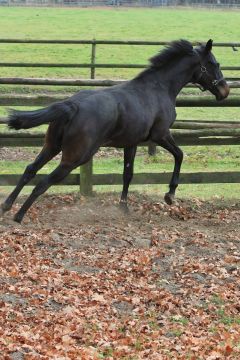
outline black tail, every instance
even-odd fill
[[[56,120],[59,121],[67,121],[71,119],[75,114],[77,110],[77,105],[69,101],[63,101],[65,102],[56,103],[49,106],[49,107],[33,111],[23,111],[11,110],[9,115],[8,124],[9,128],[15,129],[17,130],[22,129],[26,129],[49,123]]]

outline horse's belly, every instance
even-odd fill
[[[134,146],[142,142],[148,138],[150,129],[147,127],[143,127],[140,132],[139,130],[126,131],[126,130],[114,135],[108,140],[107,140],[105,145],[107,146],[120,147],[127,147]]]

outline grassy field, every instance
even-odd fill
[[[211,38],[216,42],[237,42],[239,38],[238,26],[240,19],[240,12],[236,11],[199,10],[147,9],[95,9],[21,8],[13,8],[1,8],[0,38],[40,39],[80,39],[143,40],[164,40],[169,41],[179,38],[185,38],[191,40],[205,41]],[[55,45],[13,44],[9,45],[0,44],[1,61],[50,62],[89,62],[91,50],[89,45]],[[99,45],[97,49],[97,63],[131,63],[144,64],[150,56],[159,50],[158,46],[141,47],[137,46],[115,46]],[[7,68],[3,69],[7,76],[31,76],[78,77],[89,76],[89,71],[80,69],[14,69]],[[239,65],[239,53],[235,52],[230,48],[216,48],[215,53],[223,65]],[[103,69],[96,72],[99,77],[129,78],[140,70],[118,69]]]
[[[192,40],[204,41],[210,38],[217,42],[237,42],[239,38],[239,27],[240,11],[190,9],[179,10],[169,9],[86,9],[44,8],[11,8],[0,8],[1,21],[0,26],[0,38],[41,39],[92,39],[131,40],[170,40],[181,38]],[[87,45],[53,45],[0,44],[1,62],[40,62],[79,63],[90,62],[91,47]],[[223,171],[239,169],[239,146],[233,147],[209,147],[185,148],[186,155],[182,171]],[[97,47],[96,63],[135,63],[142,64],[147,63],[147,59],[160,49],[156,46],[143,47],[133,46],[107,46],[102,45]],[[89,70],[82,69],[26,68],[2,68],[0,77],[41,77],[64,78],[89,78]],[[178,108],[178,119],[195,119],[236,120],[240,119],[238,108]],[[180,192],[181,196],[197,195],[205,197],[209,197],[214,195],[232,197],[239,191],[239,185],[195,185],[193,186],[181,186]],[[155,158],[150,160],[145,156],[136,158],[136,171],[141,171],[143,167],[147,171],[170,171],[173,166],[172,158],[163,151]],[[240,53],[229,48],[219,48],[215,47],[214,52],[222,65],[239,65]],[[122,170],[122,159],[116,158],[95,160],[95,172],[117,172]],[[32,87],[28,86],[16,87],[1,85],[0,94],[12,93],[50,92],[55,92],[60,89],[56,87]],[[96,72],[97,78],[130,78],[140,71],[135,69],[101,69]],[[0,161],[0,173],[21,173],[27,163],[19,162]],[[160,187],[154,186],[144,186],[144,190],[154,191]],[[42,172],[48,172],[57,164],[53,164],[45,167]],[[72,92],[80,89],[67,87],[65,91]],[[240,75],[232,72],[225,72],[225,76]],[[5,114],[6,110],[1,107],[0,115]],[[0,193],[4,193],[9,190],[3,187]],[[231,94],[237,94],[236,90]]]

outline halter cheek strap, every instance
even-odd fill
[[[207,69],[201,62],[200,56],[199,55],[195,49],[194,52],[198,56],[200,63],[200,71],[195,81],[193,82],[198,83],[200,79],[201,79],[204,74],[209,76],[210,78],[211,76],[207,70]],[[217,85],[225,78],[221,77],[220,79],[215,79],[211,80],[211,82],[212,86],[217,87]],[[202,91],[206,91],[208,89],[201,85],[200,84],[200,88]]]
[[[201,79],[204,74],[209,75],[209,77],[211,76],[208,72],[205,66],[201,65],[200,68],[200,72],[198,77],[196,81],[197,83]],[[220,82],[225,78],[221,77],[220,79],[215,79],[211,80],[211,83],[213,87],[217,87],[217,86],[219,83]],[[199,84],[200,85],[199,88],[203,91],[209,90],[203,86]]]
[[[195,75],[194,83],[198,83],[197,84],[200,90],[204,92],[205,91],[208,89],[203,86],[204,85],[199,84],[199,82],[203,75],[207,73],[207,70],[205,66],[203,66],[200,62],[200,71],[196,77]]]

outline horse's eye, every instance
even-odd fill
[[[208,64],[212,67],[217,68],[215,67],[220,68],[220,64],[212,61],[208,61]]]

